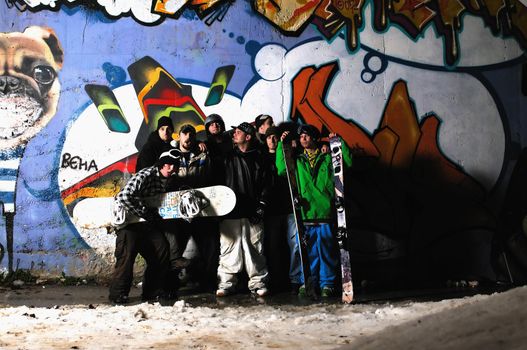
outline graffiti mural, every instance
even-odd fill
[[[127,121],[131,131],[124,133],[112,128],[101,115],[101,105],[92,97],[94,104],[84,110],[68,132],[62,152],[59,179],[63,201],[73,222],[82,222],[81,216],[96,214],[83,212],[82,199],[116,195],[135,168],[136,155],[151,130],[149,126],[162,116],[170,116],[176,124],[186,122],[201,125],[203,116],[212,112],[227,115],[254,115],[261,110],[276,117],[277,121],[281,120],[313,124],[325,134],[337,131],[350,146],[358,164],[348,176],[351,184],[348,188],[355,212],[352,226],[404,242],[413,253],[424,251],[454,232],[459,236],[468,235],[488,240],[496,229],[495,217],[485,206],[485,202],[501,171],[505,142],[502,122],[494,100],[478,80],[465,73],[433,72],[389,62],[382,57],[367,79],[365,62],[377,59],[365,51],[353,56],[341,55],[347,50],[343,39],[328,44],[323,41],[306,43],[289,51],[275,45],[263,46],[254,59],[254,69],[260,77],[241,99],[227,95],[217,104],[207,107],[211,92],[218,79],[216,75],[209,87],[183,84],[148,55],[127,67],[133,83],[104,94],[112,97],[110,105],[119,107],[119,117]],[[86,227],[75,224],[83,239],[93,248],[108,254],[112,251],[113,237],[107,235],[105,229]],[[434,92],[459,80],[462,75],[465,84],[440,96]],[[474,111],[465,103],[476,90],[482,111]],[[388,88],[385,102],[382,93],[373,98],[371,91],[378,91],[381,86]],[[478,135],[459,137],[471,126],[478,129]],[[94,137],[92,133],[99,135],[99,145],[85,146]],[[474,159],[473,148],[484,150],[479,158]],[[466,127],[458,128],[461,114]],[[265,107],[260,104],[262,94],[266,96]],[[305,52],[318,52],[319,56],[308,56]],[[284,105],[284,94],[289,102]],[[227,109],[225,101],[231,102]],[[431,107],[421,106],[426,102]]]
[[[505,144],[502,121],[494,100],[480,83],[469,75],[451,72],[432,72],[390,62],[384,57],[372,57],[370,52],[362,52],[346,57],[344,40],[336,40],[331,44],[312,42],[275,56],[267,55],[267,63],[275,62],[283,67],[279,81],[267,80],[265,75],[244,95],[244,103],[253,93],[269,95],[271,91],[289,82],[292,90],[285,92],[289,119],[314,125],[326,135],[330,132],[338,132],[349,145],[355,157],[355,167],[348,176],[347,197],[353,200],[347,206],[352,213],[351,226],[361,232],[380,235],[394,242],[402,242],[408,254],[419,261],[418,266],[430,264],[437,269],[436,262],[441,261],[441,271],[455,270],[463,258],[447,257],[446,250],[456,241],[462,241],[461,245],[476,246],[470,241],[486,243],[477,254],[489,255],[492,236],[496,229],[496,218],[485,205],[488,193],[494,186],[501,171]],[[489,113],[473,110],[465,103],[476,90],[479,104],[488,108]],[[453,87],[462,74],[465,84],[448,92],[438,93],[445,86]],[[377,60],[375,72],[365,76],[369,59]],[[473,162],[474,148],[479,149],[477,162]],[[487,267],[477,272],[484,276],[490,273]],[[365,252],[359,248],[353,253],[356,257]],[[273,115],[279,114],[279,109],[265,111]],[[482,145],[481,140],[493,140],[492,144]],[[480,122],[490,127],[485,130],[481,129]],[[470,134],[471,129],[478,130],[478,135]],[[361,244],[360,234],[355,241]]]
[[[372,259],[410,258],[409,264],[428,272],[472,274],[495,279],[489,265],[492,241],[498,237],[500,212],[513,168],[527,142],[527,127],[522,117],[527,106],[525,94],[525,1],[344,1],[334,0],[253,2],[144,0],[132,1],[72,1],[8,0],[0,5],[6,20],[0,23],[0,50],[12,50],[16,45],[4,43],[15,35],[19,37],[26,27],[53,27],[50,37],[60,38],[64,50],[54,52],[53,40],[44,46],[46,61],[35,58],[32,49],[21,49],[20,68],[10,69],[18,76],[29,75],[34,87],[27,100],[20,94],[7,97],[12,79],[0,74],[0,125],[0,136],[20,134],[21,140],[5,146],[7,158],[2,162],[4,203],[16,198],[16,215],[5,209],[8,229],[5,235],[0,221],[0,268],[6,264],[47,272],[77,274],[108,274],[115,238],[104,229],[82,226],[82,217],[99,214],[85,209],[85,199],[116,195],[135,168],[137,154],[161,117],[172,118],[176,131],[183,122],[195,124],[200,139],[204,138],[203,120],[212,112],[223,116],[226,125],[236,125],[262,114],[271,115],[276,123],[311,123],[323,133],[338,132],[352,149],[355,164],[346,175],[347,207],[353,239],[355,266]],[[30,121],[40,112],[42,116],[26,136],[18,119]]]
[[[233,66],[221,67],[217,69],[209,89],[206,85],[186,84],[176,79],[159,63],[151,57],[147,56],[129,65],[128,70],[133,82],[113,90],[107,87],[88,85],[85,88],[93,103],[81,112],[66,137],[61,157],[61,167],[59,171],[59,180],[62,199],[68,213],[82,238],[93,248],[102,254],[112,255],[114,236],[108,235],[105,228],[96,228],[80,225],[83,217],[97,214],[83,212],[83,199],[113,196],[119,192],[136,167],[137,154],[161,117],[171,117],[176,131],[181,125],[190,124],[196,126],[198,138],[204,138],[204,129],[203,122],[207,114],[213,113],[226,114],[239,110],[239,99],[225,92],[233,72]],[[95,136],[99,139],[98,145],[86,146]],[[108,122],[115,117],[121,122]],[[178,134],[174,133],[173,138],[177,138]],[[215,103],[210,103],[212,97]]]
[[[60,94],[60,83],[58,79],[58,74],[63,64],[64,55],[59,40],[52,29],[34,26],[28,28],[23,32],[0,33],[0,168],[1,178],[0,201],[2,205],[2,212],[5,218],[7,234],[7,252],[12,254],[13,220],[16,210],[15,196],[19,165],[27,142],[46,126],[56,112]]]
[[[438,132],[441,121],[435,114],[429,112],[419,121],[404,81],[396,81],[391,91],[378,127],[371,137],[351,121],[344,120],[324,106],[321,99],[308,98],[312,94],[321,91],[314,78],[309,80],[306,93],[301,93],[297,100],[305,99],[304,108],[299,108],[293,103],[294,116],[327,132],[339,132],[348,143],[359,165],[349,177],[348,198],[354,198],[356,211],[352,223],[352,227],[358,226],[371,232],[381,232],[389,237],[402,240],[409,245],[410,253],[423,252],[427,254],[437,254],[435,245],[450,234],[462,235],[467,231],[476,229],[488,240],[496,228],[495,218],[484,206],[486,191],[479,183],[443,154],[438,144]],[[323,70],[334,70],[335,64],[320,67],[314,74],[322,72],[320,83],[328,84]],[[441,270],[445,272],[450,264],[445,254],[440,259],[442,263]],[[365,167],[360,165],[361,157],[374,157],[376,161],[369,161]],[[295,79],[295,83],[302,72]]]
[[[278,1],[256,0],[252,4],[255,12],[267,19],[270,23],[287,35],[299,35],[311,22],[327,40],[332,40],[338,35],[345,35],[348,49],[353,52],[360,47],[362,32],[371,28],[376,33],[386,33],[393,27],[398,28],[413,41],[423,40],[427,33],[433,32],[439,39],[444,47],[442,58],[447,66],[457,66],[463,51],[460,38],[464,27],[474,25],[473,18],[481,18],[492,35],[515,39],[523,50],[527,48],[527,6],[521,0],[505,1],[501,0],[483,1],[455,0],[457,1],[425,0],[386,1],[382,0],[313,0],[309,1],[283,0]],[[88,9],[102,9],[109,18],[118,18],[122,16],[131,16],[140,23],[148,25],[157,25],[167,17],[179,18],[186,8],[191,8],[208,25],[223,19],[232,4],[231,0],[186,1],[176,0],[97,1],[93,0],[62,1],[36,0],[6,0],[11,6],[23,11],[27,9],[34,11],[45,9],[59,10],[63,4],[69,7],[76,6],[83,6]]]

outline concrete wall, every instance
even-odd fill
[[[1,269],[32,268],[35,274],[106,275],[111,269],[114,236],[85,223],[102,215],[89,206],[88,199],[115,195],[132,169],[137,151],[161,115],[170,115],[176,123],[187,121],[197,123],[210,112],[222,115],[229,126],[254,119],[257,114],[268,113],[278,121],[308,122],[326,131],[337,131],[353,149],[356,165],[348,190],[362,228],[392,237],[416,237],[425,246],[440,236],[476,230],[494,234],[510,174],[522,148],[527,145],[526,108],[526,79],[527,8],[523,1],[512,1],[504,8],[499,1],[472,2],[338,1],[328,8],[322,0],[304,3],[282,0],[280,12],[268,2],[208,2],[204,8],[181,4],[151,0],[119,1],[67,1],[9,0],[0,4],[0,168],[4,213],[0,221]],[[25,86],[17,91],[7,76],[18,76]]]

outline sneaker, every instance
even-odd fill
[[[336,291],[335,288],[326,286],[322,288],[321,293],[321,297],[325,298],[332,297],[336,295]]]
[[[261,297],[268,295],[268,289],[265,287],[261,288],[256,289],[254,293],[258,296]]]
[[[298,296],[304,298],[302,297],[307,297],[307,293],[305,285],[301,285],[298,290]]]
[[[126,295],[120,295],[116,297],[114,297],[110,296],[109,299],[112,303],[119,305],[123,305],[129,303],[129,297]]]
[[[219,289],[217,290],[216,291],[216,296],[219,297],[224,297],[229,295],[233,293],[228,289]]]

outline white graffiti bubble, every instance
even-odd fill
[[[255,69],[262,79],[269,82],[282,80],[285,73],[283,63],[285,60],[286,49],[280,45],[270,44],[261,48],[255,57],[254,64]],[[266,98],[258,99],[244,99],[242,102],[242,115],[254,117],[262,113],[264,114],[268,114],[279,119],[283,119],[282,102],[272,105],[268,104]],[[257,95],[259,87],[253,87],[252,89]],[[260,93],[266,93],[269,91],[263,91]]]
[[[132,1],[120,0],[97,0],[98,4],[105,8],[106,11],[109,15],[114,16],[118,16],[122,14],[128,13],[130,11],[132,3],[136,3],[138,1],[130,2]]]
[[[125,0],[98,0],[99,5],[103,6],[108,14],[112,16],[116,16],[125,15],[131,12],[135,18],[141,22],[146,23],[152,23],[158,20],[160,16],[151,12],[152,1],[148,0],[137,0],[133,1]]]
[[[42,5],[47,6],[52,8],[56,7],[56,3],[55,0],[24,0],[24,1],[29,7],[34,8],[40,5]]]
[[[108,15],[115,17],[123,16],[131,14],[139,21],[146,24],[153,23],[159,20],[162,16],[152,13],[151,6],[152,8],[152,0],[136,0],[132,1],[126,0],[92,0],[92,2],[97,2],[102,7]],[[33,8],[41,5],[52,8],[56,7],[56,0],[23,0],[27,5]],[[81,0],[67,0],[72,4],[85,2]]]
[[[287,51],[284,47],[277,45],[266,45],[258,52],[255,58],[254,63],[255,68],[258,74],[264,79],[270,81],[276,80],[282,77],[284,73],[283,69],[282,64],[277,64],[277,62],[282,62],[285,55]]]
[[[116,161],[139,152],[135,147],[135,140],[144,118],[137,100],[137,96],[131,83],[113,90],[116,97],[130,127],[130,133],[116,133],[109,130],[94,104],[90,104],[87,108],[80,112],[79,116],[72,124],[67,132],[67,136],[63,146],[61,157],[66,153],[77,156],[83,159],[95,159],[99,170],[111,165]],[[200,104],[206,100],[209,88],[199,85],[189,84],[192,88],[192,96],[199,105],[205,115],[216,113],[223,116],[227,125],[234,125],[246,120],[241,116],[239,98],[226,93],[219,104],[207,107]],[[65,168],[59,170],[59,186],[61,191],[75,184],[94,173],[94,170]],[[99,142],[92,143],[95,136]]]
[[[152,1],[144,0],[146,1],[137,1],[133,2],[133,5],[131,9],[133,14],[136,19],[143,23],[153,23],[159,20],[162,17],[159,15],[151,12]],[[125,1],[127,0],[122,0]]]

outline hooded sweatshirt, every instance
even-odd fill
[[[159,135],[157,131],[153,131],[149,136],[147,141],[139,153],[137,160],[136,169],[136,173],[143,169],[151,166],[155,164],[163,152],[172,148],[169,143],[162,140]]]

